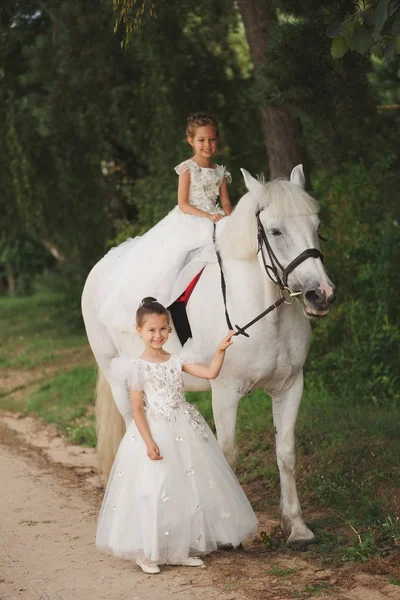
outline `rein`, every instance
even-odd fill
[[[280,298],[274,303],[252,320],[242,327],[235,325],[236,331],[235,335],[249,336],[245,331],[283,303],[290,305],[294,302],[295,297],[299,296],[303,292],[296,292],[291,290],[288,286],[288,276],[296,267],[309,258],[320,258],[323,263],[323,254],[316,248],[308,248],[290,262],[286,269],[281,265],[270,245],[264,228],[260,218],[261,208],[256,214],[258,229],[258,251],[261,255],[265,271],[272,282],[279,287]],[[215,250],[220,270],[221,280],[221,287],[224,305],[226,322],[230,330],[234,330],[227,307],[226,281],[224,275],[221,256],[217,246],[216,233],[216,225],[214,222],[213,241]],[[267,264],[263,248],[265,246],[271,265]]]

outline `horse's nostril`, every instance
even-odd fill
[[[305,296],[308,301],[312,303],[313,302],[315,302],[321,299],[321,292],[318,290],[310,290],[306,292]]]

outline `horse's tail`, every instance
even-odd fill
[[[118,410],[109,384],[103,373],[99,369],[98,374],[96,404],[96,421],[97,443],[97,458],[98,468],[102,482],[106,485],[114,459],[118,449],[119,444],[126,430],[125,421]]]

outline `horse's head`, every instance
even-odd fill
[[[226,257],[239,258],[249,258],[258,255],[262,268],[274,279],[294,292],[300,292],[304,303],[304,314],[309,317],[323,317],[328,314],[335,299],[335,287],[328,277],[323,264],[320,250],[318,230],[320,226],[318,214],[318,204],[304,189],[304,177],[302,166],[294,167],[289,181],[279,179],[268,183],[257,180],[246,171],[242,169],[248,193],[241,199],[223,231],[220,242],[221,251]]]

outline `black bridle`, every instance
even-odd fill
[[[272,282],[279,286],[280,290],[290,290],[288,287],[288,276],[296,267],[309,258],[320,258],[323,263],[323,254],[316,248],[309,248],[304,251],[289,263],[286,268],[282,266],[272,249],[269,242],[263,225],[260,218],[261,209],[257,211],[256,215],[258,228],[258,253],[261,252],[261,254],[265,270]],[[263,249],[264,244],[271,263],[271,265],[267,265]],[[302,292],[295,292],[296,295],[300,295]],[[272,272],[274,278],[272,277],[270,272]]]
[[[242,327],[235,325],[237,331],[236,336],[240,334],[249,337],[246,330],[283,303],[292,304],[296,296],[302,295],[302,292],[292,291],[288,286],[288,276],[296,267],[309,258],[320,258],[323,263],[323,254],[316,248],[309,248],[305,250],[293,260],[284,268],[281,264],[273,251],[269,242],[263,225],[260,218],[261,209],[256,212],[258,231],[258,249],[257,253],[261,253],[263,264],[266,272],[270,280],[279,287],[280,293],[280,298],[273,304],[244,326]],[[222,259],[216,243],[216,227],[214,223],[214,230],[213,239],[221,276],[221,286],[224,304],[226,322],[230,330],[234,329],[228,312],[226,298],[226,284],[222,266]],[[263,248],[264,246],[267,252],[271,265],[267,264]]]

